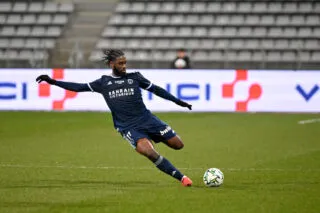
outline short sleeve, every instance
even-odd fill
[[[137,79],[138,83],[139,81],[139,86],[144,89],[148,90],[152,85],[152,83],[147,79],[139,72],[136,73]]]
[[[92,82],[88,83],[88,86],[92,92],[96,92],[101,93],[102,89],[102,82],[101,78],[99,79],[98,79]]]

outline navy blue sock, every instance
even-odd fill
[[[184,175],[170,163],[167,159],[160,155],[156,162],[154,162],[157,168],[169,175],[172,176],[180,181]]]

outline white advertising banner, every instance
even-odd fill
[[[214,111],[237,112],[320,112],[320,71],[288,71],[274,70],[270,71],[252,70],[140,70],[141,74],[154,83],[164,88],[177,97],[193,105],[193,111],[197,112]],[[110,70],[106,69],[0,69],[0,110],[61,110],[70,111],[74,110],[99,111],[109,111],[109,110],[103,98],[100,94],[89,92],[76,93],[43,83],[37,84],[35,80],[38,75],[47,74],[57,80],[82,83],[90,82],[99,78],[103,75],[110,74]],[[187,112],[188,110],[180,107],[169,101],[162,99],[147,91],[143,91],[143,98],[146,105],[151,111],[182,111]],[[127,70],[130,72],[136,70]]]

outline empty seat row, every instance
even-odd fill
[[[0,24],[7,25],[63,25],[67,23],[68,21],[68,15],[64,14],[57,14],[53,15],[47,14],[41,14],[37,15],[33,14],[26,14],[22,15],[18,14],[12,14],[8,15],[4,14],[0,14]]]
[[[285,26],[290,25],[297,26],[301,25],[308,26],[320,26],[320,12],[319,14],[297,15],[298,14],[288,15],[254,15],[250,14],[242,15],[244,14],[221,15],[208,14],[200,15],[185,15],[177,14],[171,15],[161,14],[155,15],[123,14],[119,14],[112,16],[109,20],[109,24],[114,25],[181,25],[237,25],[241,26],[246,25],[281,25]]]
[[[18,13],[55,13],[59,12],[64,13],[69,13],[73,11],[74,11],[74,4],[70,3],[63,3],[59,4],[54,2],[34,2],[30,3],[26,2],[14,2],[16,3],[10,2],[1,2],[0,5],[0,12],[3,13],[13,13],[11,12]]]
[[[299,49],[316,50],[320,50],[320,39],[255,39],[240,39],[235,39],[102,39],[97,42],[96,47],[98,49],[116,48],[125,49],[178,49],[182,47],[192,50],[197,49],[201,50],[202,49]]]
[[[34,50],[36,51],[28,50],[23,50],[19,51],[15,50],[6,50],[4,51],[0,50],[0,60],[41,60],[48,59],[48,52],[44,50]]]
[[[272,51],[274,50],[268,51],[249,51],[245,50],[237,51],[233,51],[227,50],[229,51],[212,51],[208,52],[204,51],[197,51],[191,54],[194,61],[211,61],[209,60],[224,61],[262,61],[269,62],[267,61],[281,62],[285,62],[306,61],[312,61],[317,62],[320,58],[320,51],[315,52],[305,51],[298,52],[292,51]]]
[[[169,61],[173,60],[176,56],[176,52],[174,51],[167,51],[163,52],[159,51],[142,51],[140,50],[136,51],[128,50],[124,50],[125,55],[128,60],[134,60],[149,61],[158,60],[165,61]],[[102,51],[93,51],[89,57],[89,60],[94,61],[101,61],[103,55]]]
[[[106,27],[102,33],[102,37],[209,37],[214,38],[227,37],[250,37],[254,38],[256,37],[289,38],[293,37],[310,38],[319,38],[320,32],[320,27],[313,27],[315,28],[307,27],[143,27]]]
[[[111,48],[119,48],[124,50],[129,61],[146,62],[158,61],[163,62],[168,62],[175,58],[177,49],[183,47],[187,49],[193,61],[198,62],[222,62],[226,61],[245,62],[286,62],[286,64],[295,64],[300,61],[318,63],[320,59],[320,1],[307,0],[303,1],[241,1],[235,0],[227,1],[194,1],[161,0],[153,1],[144,0],[130,1],[126,0],[118,3],[115,14],[110,17],[107,27],[102,31],[100,40],[96,43],[95,49],[90,56],[90,61],[101,60],[102,54],[102,49]]]
[[[195,51],[187,54],[191,56],[193,61],[224,61],[228,60],[233,61],[285,61],[287,62],[299,60],[304,61],[314,61],[316,62],[320,60],[320,51],[312,51],[314,52],[306,51],[301,52],[289,51],[268,51],[264,52],[260,51],[246,51],[248,50],[235,51],[229,50],[231,51]],[[175,58],[176,52],[174,51],[149,51],[139,50],[135,51],[129,50],[124,50],[126,56],[129,61],[132,60],[151,61],[155,60],[166,61],[170,61]],[[101,60],[103,56],[102,51],[93,51],[90,57],[90,60],[95,61]]]
[[[0,37],[47,37],[57,37],[61,35],[61,31],[62,31],[61,27],[55,26],[44,27],[40,26],[28,27],[24,26],[16,27],[10,26],[7,26],[0,28]]]
[[[9,39],[5,38],[0,38],[0,49],[50,49],[54,48],[55,44],[55,40],[53,39],[46,39],[30,38],[26,39],[18,38]]]
[[[320,10],[320,3],[316,1],[316,2],[309,1],[293,2],[261,2],[257,1],[253,2],[245,2],[241,1],[237,2],[201,2],[195,1],[193,2],[130,2],[120,2],[117,7],[115,11],[122,13],[132,12],[139,13],[147,13],[145,12],[154,13],[160,12],[163,13],[188,13],[193,12],[198,13],[209,12],[207,13],[213,12],[224,13],[222,12],[231,13],[237,12],[242,13],[289,13],[302,12],[300,13],[319,12]]]

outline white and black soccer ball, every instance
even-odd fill
[[[181,58],[180,58],[176,60],[175,63],[175,67],[180,69],[184,69],[182,68],[186,67],[186,65],[187,65],[185,60]]]
[[[203,177],[204,184],[209,187],[217,187],[223,184],[224,180],[224,175],[221,171],[220,169],[216,168],[210,168],[206,170]]]

